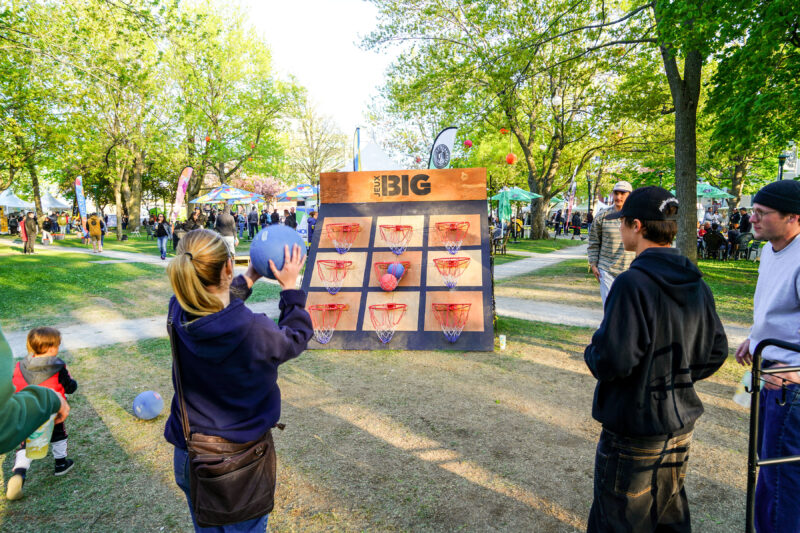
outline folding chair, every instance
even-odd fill
[[[788,372],[795,372],[800,371],[800,366],[784,366],[761,369],[761,353],[767,346],[775,346],[783,349],[800,353],[800,345],[787,342],[776,339],[765,339],[758,344],[753,355],[751,387],[748,391],[752,394],[751,405],[748,456],[747,496],[746,511],[746,533],[754,533],[755,501],[755,493],[758,468],[795,462],[800,462],[800,455],[768,458],[758,458],[758,440],[761,380],[761,375]],[[782,388],[783,396],[785,402],[786,387]]]
[[[752,255],[752,260],[755,262],[757,258],[758,260],[760,248],[763,242],[759,240],[753,240],[750,245],[747,249],[746,255],[746,259],[750,260]]]
[[[722,234],[716,233],[706,233],[703,237],[705,244],[705,258],[723,259],[725,254],[727,251],[727,242]]]
[[[750,244],[754,237],[752,233],[747,232],[742,234],[738,237],[733,250],[734,259],[738,259],[745,255],[745,258],[748,254],[748,249]]]

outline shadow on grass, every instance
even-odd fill
[[[277,505],[270,519],[271,530],[411,530],[415,531],[506,530],[557,532],[582,529],[591,499],[594,449],[599,428],[589,417],[594,379],[575,370],[581,362],[557,346],[577,347],[588,333],[586,329],[557,326],[547,330],[549,348],[534,348],[534,332],[517,332],[528,322],[503,320],[499,327],[510,336],[506,369],[492,364],[493,353],[362,351],[309,351],[281,368],[285,432],[274,432],[279,462]],[[171,447],[161,436],[165,415],[152,422],[140,422],[129,415],[129,401],[141,390],[153,389],[171,400],[169,343],[164,339],[76,352],[68,363],[81,386],[70,426],[71,446],[80,465],[94,460],[90,474],[77,479],[71,490],[58,493],[35,510],[55,522],[64,508],[75,506],[69,517],[85,514],[77,529],[96,519],[94,531],[152,530],[166,524],[168,530],[188,529],[189,521],[185,503],[171,480]],[[743,515],[743,495],[739,485],[724,477],[731,465],[717,461],[712,445],[700,444],[689,482],[694,516],[711,516],[706,532],[731,531]],[[32,482],[46,482],[43,471]],[[119,507],[119,516],[104,511]],[[140,522],[132,522],[138,508]]]
[[[594,380],[589,376],[553,371],[553,362],[532,365],[524,370],[495,371],[483,361],[492,354],[472,353],[459,355],[439,352],[392,352],[394,357],[374,359],[366,352],[315,352],[313,356],[304,356],[282,372],[286,419],[301,434],[299,442],[311,441],[300,449],[286,445],[286,459],[326,484],[337,484],[359,502],[365,499],[378,518],[393,509],[400,529],[419,530],[524,530],[535,522],[542,532],[581,529],[590,504],[593,461],[598,425],[589,419]],[[702,474],[693,472],[691,480],[700,509],[716,517],[726,508],[725,526],[707,531],[724,531],[743,513],[741,484],[705,468]],[[728,463],[735,459],[710,441],[695,446],[699,457],[723,455]],[[539,385],[530,386],[531,377]]]
[[[12,502],[0,500],[1,519],[0,530],[19,532],[66,531],[156,531],[163,526],[172,531],[178,530],[189,520],[185,502],[158,476],[148,472],[147,466],[131,457],[121,446],[103,422],[101,413],[95,410],[84,395],[78,393],[70,397],[71,414],[66,423],[69,440],[69,455],[75,462],[73,469],[63,477],[54,477],[52,455],[33,463],[24,487],[25,498]],[[3,462],[3,473],[7,480],[13,466],[14,454],[9,452]]]

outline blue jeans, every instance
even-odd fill
[[[197,525],[194,515],[190,495],[189,462],[189,456],[187,451],[176,447],[174,449],[174,472],[176,483],[186,496],[195,531],[203,533],[261,533],[266,532],[268,521],[268,514],[261,517],[230,525],[202,528]]]
[[[162,237],[157,237],[158,247],[162,257],[165,257],[167,253],[167,244],[169,237],[167,236],[160,236]]]
[[[800,463],[796,462],[781,465],[763,466],[759,471],[756,493],[755,528],[759,533],[776,532],[795,533],[800,531]],[[758,450],[760,459],[764,459],[795,455],[800,455],[800,385],[787,385],[785,406],[777,404],[782,396],[781,390],[762,389],[760,393],[759,435]]]

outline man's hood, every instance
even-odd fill
[[[663,289],[665,294],[672,298],[680,305],[686,305],[686,295],[694,292],[685,290],[690,286],[700,283],[702,274],[696,265],[674,248],[649,248],[641,253],[631,264],[630,268],[640,271],[650,277]]]
[[[187,323],[191,319],[174,298],[171,303],[171,316],[176,317],[175,329],[181,342],[194,354],[203,359],[220,362],[227,358],[248,336],[253,320],[253,313],[245,306],[243,301],[237,298],[233,298],[230,304],[223,310]]]
[[[20,370],[25,381],[30,385],[37,385],[45,381],[57,373],[67,365],[58,356],[43,356],[35,357],[29,353],[20,363]]]

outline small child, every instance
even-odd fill
[[[30,385],[36,385],[52,389],[63,397],[76,391],[78,383],[71,378],[64,361],[57,357],[61,341],[61,334],[57,329],[50,327],[39,327],[31,330],[27,337],[28,356],[16,365],[13,376],[13,383],[17,392]],[[67,435],[63,422],[55,424],[52,435],[51,445],[55,463],[54,473],[57,477],[66,474],[74,465],[74,461],[67,458]],[[22,489],[31,460],[26,457],[25,441],[17,452],[12,476],[7,485],[7,500],[15,500],[22,497]]]

